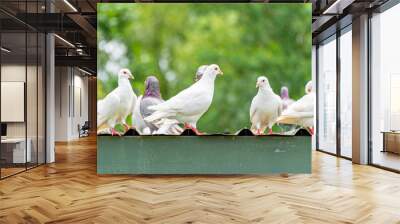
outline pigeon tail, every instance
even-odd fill
[[[310,122],[310,120],[313,120],[313,116],[312,113],[305,112],[301,112],[295,115],[284,115],[280,116],[277,120],[277,123],[286,124],[294,124],[302,126],[305,124]]]
[[[155,111],[153,114],[143,119],[147,122],[153,123],[158,120],[169,117],[170,116],[174,114],[162,111]],[[151,109],[153,108],[148,107]]]
[[[288,124],[296,124],[298,121],[299,117],[290,116],[284,115],[280,116],[277,120],[277,123]]]
[[[100,116],[102,115],[97,114],[97,126],[99,130],[99,127],[103,126],[105,124],[106,120],[107,120],[105,116]]]

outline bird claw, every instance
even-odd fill
[[[111,135],[114,136],[121,136],[121,133],[117,132],[113,127],[111,130]]]
[[[269,135],[273,134],[272,128],[271,130],[270,128],[268,133]]]
[[[309,127],[309,132],[310,130],[311,135],[314,135],[314,128],[313,127]]]
[[[203,135],[204,133],[197,130],[199,129],[196,128],[192,128],[192,129],[196,134],[197,135]]]
[[[205,134],[199,131],[198,130],[198,129],[194,127],[187,123],[185,123],[184,126],[185,129],[190,129],[196,133],[196,135],[202,135]]]
[[[130,128],[130,126],[126,124],[123,124],[125,132],[127,132]]]

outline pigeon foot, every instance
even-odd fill
[[[268,135],[269,133],[269,135],[273,134],[272,129],[273,128],[269,129]]]
[[[130,128],[130,126],[126,124],[123,124],[125,132],[127,132]]]
[[[311,135],[314,135],[314,128],[313,127],[309,127],[309,132],[310,130]]]
[[[113,128],[111,128],[111,135],[114,136],[120,136],[122,135]]]
[[[198,129],[194,127],[187,123],[185,123],[184,126],[185,129],[189,129],[193,130],[196,134],[197,135],[203,135],[203,133],[199,131],[198,130]]]
[[[193,131],[198,135],[203,135],[204,133],[197,130],[199,129],[195,128],[192,128]]]

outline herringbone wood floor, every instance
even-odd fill
[[[374,223],[400,223],[400,175],[375,168],[366,166],[352,165],[351,162],[318,152],[313,153],[313,175],[290,175],[284,178],[278,175],[262,176],[96,176],[96,147],[95,138],[91,137],[80,141],[57,145],[57,163],[40,167],[7,179],[0,181],[0,223],[153,223]]]

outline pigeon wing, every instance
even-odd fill
[[[99,101],[98,100],[97,109],[97,126],[100,127],[104,125],[110,119],[115,119],[115,116],[119,106],[120,100],[119,96],[115,93],[115,91],[110,92],[105,98]]]
[[[142,99],[140,106],[140,112],[143,118],[150,116],[154,111],[149,109],[148,107],[155,105],[157,105],[165,101],[162,101],[164,100],[158,98],[152,97],[146,97]]]
[[[256,103],[257,105],[256,100],[257,95],[253,98],[250,108],[250,121],[253,121],[254,114],[256,113],[257,108]]]

